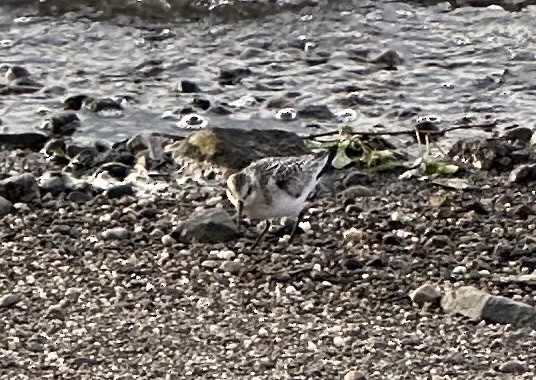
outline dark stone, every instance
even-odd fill
[[[536,329],[536,308],[524,303],[515,301],[501,296],[490,296],[486,303],[484,305],[482,312],[482,319],[493,323],[508,324],[518,328],[525,327]]]
[[[131,167],[127,165],[117,162],[110,162],[102,165],[97,169],[97,173],[105,171],[109,173],[113,177],[119,180],[124,180],[128,175],[130,173]]]
[[[72,96],[64,100],[64,109],[69,110],[80,110],[83,106],[93,112],[99,112],[105,110],[115,110],[119,111],[124,110],[120,103],[110,98],[95,98],[84,94]]]
[[[387,261],[384,257],[380,256],[375,256],[371,258],[371,259],[367,261],[366,266],[368,267],[379,268],[383,268],[387,266]]]
[[[111,187],[106,190],[104,194],[110,199],[119,198],[125,196],[133,196],[134,194],[134,189],[132,185],[133,184],[127,183],[129,184],[122,184],[114,186]]]
[[[518,217],[520,219],[525,220],[529,218],[527,217],[534,215],[534,211],[530,206],[525,204],[526,205],[520,205],[516,206],[512,209],[512,213]]]
[[[0,298],[0,308],[10,308],[14,306],[22,300],[22,296],[19,294],[14,293],[16,294],[7,294],[1,297]]]
[[[202,98],[198,97],[195,97],[192,102],[192,105],[199,108],[203,110],[207,110],[210,108],[211,104],[209,100],[207,99]]]
[[[532,135],[534,131],[532,129],[525,127],[516,127],[507,130],[503,133],[501,137],[511,143],[518,144],[525,146],[530,142]]]
[[[444,248],[450,246],[452,243],[451,239],[448,236],[444,235],[436,235],[432,237],[424,244],[424,248],[428,249],[439,248]]]
[[[476,200],[474,200],[469,202],[464,205],[464,210],[469,211],[473,211],[478,214],[483,215],[487,215],[489,214],[489,210],[480,202]]]
[[[158,209],[157,209],[153,207],[146,207],[139,211],[138,216],[141,218],[153,219],[157,217],[158,213]]]
[[[19,134],[0,134],[0,147],[4,149],[29,149],[33,151],[38,151],[44,148],[45,145],[49,139],[49,137],[42,134],[36,133],[21,133]]]
[[[343,264],[344,267],[349,270],[354,270],[361,269],[363,266],[363,261],[356,258],[351,257],[351,258],[344,259],[342,264]]]
[[[61,95],[65,94],[66,90],[66,88],[61,86],[52,86],[44,89],[43,92],[46,94],[57,95]]]
[[[47,121],[42,129],[54,135],[70,135],[76,131],[80,127],[81,123],[77,115],[73,113],[64,113],[53,116],[49,121]]]
[[[362,172],[355,171],[350,173],[344,178],[343,183],[344,188],[348,188],[352,186],[359,185],[366,185],[371,183],[371,177],[369,174]]]
[[[239,83],[244,78],[248,76],[252,73],[250,69],[246,67],[239,67],[231,65],[227,65],[229,66],[221,67],[220,70],[219,77],[219,81],[220,85],[234,85]]]
[[[195,83],[191,81],[187,80],[182,80],[180,84],[180,88],[183,93],[191,93],[200,92],[200,90],[199,86]]]
[[[401,237],[395,234],[387,234],[383,236],[382,241],[385,244],[389,245],[393,245],[397,246],[401,245],[404,241]]]
[[[392,50],[387,50],[371,60],[370,62],[375,63],[381,65],[383,69],[390,70],[397,70],[397,66],[403,63],[403,59],[396,51]]]
[[[50,177],[41,181],[40,188],[41,194],[44,195],[49,193],[53,196],[56,196],[62,193],[66,190],[66,186],[64,180],[62,176],[50,176]]]
[[[0,195],[9,201],[14,203],[19,202],[29,202],[40,198],[40,192],[36,178],[31,173],[26,173],[14,176],[13,176],[0,181]]]
[[[180,144],[175,153],[176,154],[207,161],[230,168],[242,169],[253,161],[266,157],[277,156],[293,156],[309,153],[302,138],[295,133],[279,130],[247,130],[227,128],[209,128],[192,134]]]
[[[213,209],[209,210],[204,210],[193,215],[185,221],[171,233],[171,236],[178,241],[185,243],[189,243],[195,241],[202,243],[217,243],[230,241],[235,239],[239,236],[239,232],[233,219],[222,209]]]
[[[327,105],[307,105],[297,111],[298,117],[303,118],[310,118],[320,120],[332,120],[335,116],[328,107]]]
[[[525,164],[517,167],[511,171],[509,176],[508,181],[512,183],[521,183],[521,184],[529,182],[536,181],[536,164]]]
[[[68,194],[67,199],[69,201],[74,203],[83,204],[91,200],[91,196],[84,192],[77,190],[75,190]]]
[[[1,196],[0,197],[0,218],[1,218],[6,215],[7,215],[12,212],[13,208],[13,206],[12,202],[8,201],[8,200]]]
[[[448,154],[452,158],[475,164],[485,170],[490,170],[494,169],[500,171],[507,170],[515,165],[530,159],[530,153],[526,152],[519,152],[517,148],[513,145],[498,139],[470,139],[468,140],[459,140],[453,145]]]
[[[208,111],[216,115],[224,116],[232,114],[233,112],[229,109],[223,106],[219,105],[217,106],[213,107]]]

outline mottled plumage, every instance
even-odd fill
[[[254,220],[267,220],[275,218],[288,217],[296,221],[292,236],[306,206],[307,199],[315,187],[320,177],[330,164],[332,157],[331,152],[321,155],[307,155],[295,157],[275,157],[265,158],[254,162],[239,172],[230,176],[227,182],[228,187],[227,195],[231,202],[238,209],[238,218],[241,218],[242,213],[247,217]]]

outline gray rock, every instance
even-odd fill
[[[7,294],[1,297],[0,298],[0,308],[8,308],[13,306],[20,302],[22,299],[21,295],[17,294]]]
[[[499,371],[505,373],[515,373],[519,374],[523,373],[528,372],[528,370],[526,366],[522,363],[517,361],[510,361],[505,363],[504,363],[499,366]]]
[[[536,328],[536,308],[524,303],[511,300],[505,297],[495,296],[471,286],[465,286],[458,289],[454,292],[447,293],[441,300],[441,306],[446,312],[460,314],[475,320],[484,320],[493,323],[510,324],[517,328],[523,327]]]
[[[346,200],[364,197],[369,197],[377,195],[374,190],[368,187],[359,185],[355,185],[350,187],[343,191],[341,195],[344,200]]]
[[[343,182],[343,186],[346,188],[357,185],[365,185],[370,183],[371,181],[371,176],[368,174],[363,172],[355,171],[350,173],[344,178]]]
[[[77,190],[75,190],[68,194],[67,199],[69,201],[75,203],[82,204],[87,202],[92,198],[87,193]]]
[[[54,135],[70,135],[76,131],[81,125],[81,121],[75,113],[62,113],[52,117],[47,121],[43,127],[44,130]]]
[[[50,193],[51,195],[56,196],[60,194],[66,190],[66,185],[64,180],[62,176],[51,176],[47,178],[42,178],[40,181],[40,190],[42,194]]]
[[[122,184],[110,187],[105,192],[105,194],[109,199],[118,198],[125,196],[130,196],[134,195],[134,189],[132,184],[130,183],[126,183],[128,184]]]
[[[508,181],[512,183],[525,183],[530,182],[536,180],[536,164],[524,164],[526,165],[521,165],[517,167],[511,171],[509,176]]]
[[[363,373],[358,371],[350,371],[346,373],[343,379],[344,380],[367,380],[367,376]]]
[[[525,162],[530,158],[530,154],[519,150],[519,148],[507,142],[497,139],[469,139],[457,141],[452,147],[448,153],[449,157],[471,163],[476,167],[486,170],[495,169],[501,171],[508,170],[517,164]]]
[[[109,240],[122,240],[128,238],[129,234],[129,232],[126,228],[120,227],[116,227],[114,228],[108,229],[102,232],[102,235],[104,239]]]
[[[163,245],[167,247],[169,247],[175,244],[176,242],[176,241],[172,236],[168,235],[163,235],[161,239]]]
[[[45,145],[49,139],[49,137],[42,134],[36,133],[21,133],[19,134],[0,134],[0,147],[7,149],[29,149],[33,151],[38,151],[42,149]]]
[[[31,173],[23,173],[25,174],[16,175],[0,181],[0,196],[2,196],[6,199],[12,202],[29,202],[36,199],[40,199],[40,192],[36,178]]]
[[[243,267],[244,266],[240,263],[235,261],[226,261],[221,264],[220,268],[225,272],[229,272],[230,274],[235,275],[239,274]]]
[[[393,50],[387,50],[371,60],[372,63],[380,64],[384,68],[388,70],[396,70],[398,65],[403,64],[403,59],[397,52]]]
[[[307,105],[302,108],[298,110],[298,117],[303,118],[308,118],[320,120],[332,120],[335,116],[328,107],[327,105]]]
[[[517,143],[522,145],[526,145],[530,142],[533,132],[533,130],[527,127],[518,127],[506,130],[501,136],[504,139],[512,143]]]
[[[420,306],[422,306],[427,303],[430,304],[438,304],[441,299],[442,295],[438,287],[428,283],[422,285],[418,288],[411,292],[409,296],[414,303]]]
[[[306,147],[304,141],[295,133],[279,130],[247,130],[227,128],[210,128],[193,133],[184,140],[173,153],[174,157],[184,156],[200,160],[207,161],[230,168],[241,169],[253,161],[270,156],[291,156],[305,154],[309,152]]]
[[[222,209],[212,209],[210,210],[204,210],[193,215],[172,232],[171,236],[175,239],[182,242],[188,243],[194,240],[201,243],[216,243],[229,241],[235,239],[240,235],[233,219]]]
[[[13,209],[13,204],[2,196],[0,196],[0,218],[10,213]]]

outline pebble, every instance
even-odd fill
[[[350,371],[344,375],[344,380],[367,380],[367,378],[362,372],[356,371]]]
[[[218,261],[214,260],[205,260],[201,262],[201,266],[205,268],[210,268],[212,269],[217,267],[220,265]]]
[[[410,293],[410,297],[413,302],[418,305],[422,306],[427,303],[432,304],[436,303],[440,300],[442,295],[439,289],[435,286],[431,284],[424,284]]]
[[[161,239],[163,245],[167,247],[169,247],[175,244],[176,242],[176,240],[172,237],[169,235],[163,235]]]
[[[527,370],[526,366],[522,363],[518,361],[510,361],[505,363],[504,363],[499,366],[499,371],[505,373],[522,373],[527,372]]]
[[[452,270],[452,274],[463,274],[467,273],[467,268],[464,266],[457,266]]]
[[[226,261],[221,264],[221,269],[225,272],[227,272],[233,275],[235,275],[239,274],[240,270],[242,269],[242,265],[240,262],[232,261]]]
[[[362,230],[358,230],[357,228],[353,227],[351,227],[351,228],[343,232],[343,237],[345,241],[354,242],[360,242],[363,240],[364,234]]]
[[[109,229],[108,229],[103,232],[102,233],[103,238],[109,240],[114,240],[112,239],[119,240],[126,239],[129,235],[129,233],[127,229],[122,227],[117,227]]]
[[[19,294],[6,294],[0,298],[0,308],[8,308],[13,306],[20,302],[22,298]]]

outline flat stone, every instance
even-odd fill
[[[180,143],[173,153],[174,157],[186,156],[202,161],[206,161],[230,168],[241,169],[256,160],[267,157],[276,156],[293,156],[309,153],[302,138],[295,133],[279,130],[247,130],[227,128],[209,128],[194,133]]]
[[[22,299],[21,295],[17,294],[7,294],[1,297],[0,298],[0,308],[8,308],[13,306],[20,302]]]
[[[523,373],[528,372],[528,370],[526,366],[522,363],[517,361],[510,361],[505,363],[504,363],[499,366],[499,371],[505,373],[515,373],[519,374]]]
[[[38,151],[42,149],[45,145],[49,139],[49,137],[42,134],[36,133],[20,133],[18,134],[0,134],[0,147],[7,149],[28,149],[34,151]]]
[[[24,203],[32,201],[36,199],[40,199],[40,191],[35,176],[29,173],[23,173],[25,174],[16,175],[0,181],[0,195],[11,202],[15,203],[18,202],[24,202]]]
[[[464,286],[453,292],[448,293],[441,299],[441,306],[446,312],[460,314],[475,320],[484,320],[492,323],[509,324],[517,328],[525,327],[536,328],[536,308],[524,303],[515,301],[505,297],[499,296],[495,296],[471,286]]]
[[[104,239],[111,240],[120,240],[125,239],[129,236],[129,232],[126,228],[122,227],[117,227],[109,229],[108,229],[102,232],[102,235]]]
[[[194,241],[202,243],[216,243],[229,241],[237,238],[239,233],[234,221],[223,209],[212,209],[210,210],[204,210],[193,215],[185,221],[171,233],[172,237],[179,241],[187,243]]]

